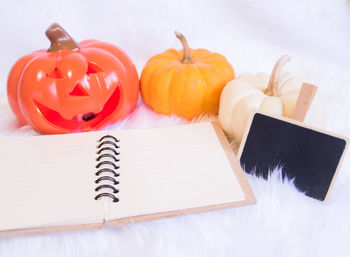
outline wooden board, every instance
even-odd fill
[[[269,172],[277,166],[282,167],[282,175],[291,178],[295,178],[294,183],[299,190],[311,197],[323,201],[328,199],[329,191],[333,184],[345,153],[348,146],[348,139],[323,130],[312,127],[300,122],[282,117],[270,115],[260,111],[254,111],[251,115],[239,149],[238,156],[242,165],[247,173],[255,172],[256,176],[261,176],[266,179]]]
[[[293,111],[292,118],[292,119],[303,122],[312,103],[312,102],[317,90],[317,87],[311,84],[305,83],[304,82],[299,93],[297,101]]]

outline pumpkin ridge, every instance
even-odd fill
[[[152,100],[152,96],[154,91],[154,85],[157,84],[158,78],[158,72],[166,67],[167,68],[169,64],[167,64],[167,62],[162,61],[159,65],[155,66],[149,66],[149,70],[145,70],[145,74],[142,78],[142,84],[146,84],[148,86],[143,86],[141,92],[144,102],[148,105],[154,110],[155,107]],[[146,77],[147,81],[145,82],[145,75]]]
[[[267,95],[261,94],[258,92],[254,93],[252,93],[243,97],[238,101],[237,102],[235,105],[236,107],[241,101],[245,101],[246,99],[256,95],[260,95],[264,97],[264,98],[268,96],[265,96]]]
[[[231,115],[234,116],[237,110],[240,106],[242,102],[244,102],[249,98],[255,95],[261,95],[259,94],[251,94],[242,98],[237,102],[232,110]],[[235,126],[234,121],[235,123],[235,119],[231,119],[230,122],[230,128],[234,128],[233,129],[235,135],[237,130],[241,130],[242,127],[239,127]],[[243,127],[245,127],[248,119],[248,116],[246,116],[245,119],[246,120],[241,122],[243,123]],[[259,105],[260,106],[263,101],[265,98],[266,97],[262,97],[260,102]],[[242,135],[243,133],[240,132],[244,132],[244,128],[243,131],[241,131],[238,133]],[[240,143],[241,137],[240,139],[236,141],[239,141]],[[238,138],[236,137],[235,137],[236,139]]]
[[[205,65],[213,67],[217,69],[218,69],[218,66],[220,66],[222,70],[223,69],[226,76],[224,77],[226,77],[225,81],[226,81],[225,85],[230,81],[234,79],[234,71],[230,64],[226,61],[227,62],[222,62],[220,65],[220,62],[214,64],[210,62],[209,63],[205,62],[202,62],[196,63],[196,65],[201,66],[201,65]],[[233,77],[230,75],[233,73]],[[232,70],[232,73],[231,72]]]
[[[86,60],[87,64],[88,64],[87,67],[89,67],[89,63],[93,63],[93,64],[98,66],[100,70],[101,68],[102,70],[103,76],[104,78],[108,77],[106,70],[108,70],[108,69],[99,63],[95,63],[95,61],[91,61],[92,57],[100,56],[101,57],[105,59],[106,59],[106,56],[109,56],[111,62],[115,62],[115,67],[118,66],[123,69],[127,69],[127,68],[122,61],[117,58],[110,52],[106,50],[101,48],[91,47],[92,48],[85,49],[81,49],[81,52]],[[122,74],[118,74],[118,82],[122,82],[125,81],[125,75],[123,72]],[[90,50],[95,50],[96,52],[89,53],[88,51],[92,51]],[[88,72],[88,71],[89,70],[85,71]]]
[[[200,75],[201,78],[204,83],[205,89],[206,87],[205,93],[202,98],[201,105],[201,109],[205,112],[207,111],[205,107],[206,107],[208,92],[208,88],[209,88],[206,80],[205,77],[202,72],[198,65],[194,65],[195,67],[195,68]]]
[[[209,51],[206,53],[201,54],[197,55],[194,53],[196,53],[198,49],[197,49],[195,50],[194,51],[193,56],[193,60],[198,60],[198,61],[206,57],[207,56],[212,55],[210,54],[214,54],[213,53]]]
[[[149,101],[150,107],[158,112],[160,112],[168,114],[171,110],[171,104],[169,96],[170,89],[171,85],[174,75],[178,68],[178,65],[173,63],[159,67],[153,71],[149,81],[151,85],[148,90],[150,99],[156,98],[159,101]],[[153,95],[157,95],[156,97]]]
[[[176,57],[176,59],[181,60],[182,56],[182,52],[181,54],[177,49],[173,48],[170,48],[160,54],[165,54],[169,57]]]
[[[152,81],[152,77],[155,71],[159,68],[165,65],[169,65],[165,63],[167,63],[167,61],[160,61],[157,63],[153,63],[155,64],[149,65],[147,64],[141,74],[140,82],[141,84],[141,95],[143,99],[146,104],[151,105],[150,94],[151,96],[150,92],[152,91],[152,84],[149,82]],[[171,63],[174,65],[177,63],[173,62]],[[147,86],[142,86],[142,85],[146,85]]]
[[[209,63],[223,65],[227,65],[229,62],[228,61],[224,59],[216,58],[213,57],[209,59],[200,60],[200,62],[205,63]]]
[[[218,58],[223,59],[226,61],[227,61],[227,58],[223,55],[219,53],[215,52],[210,52],[209,50],[208,54],[199,56],[201,58],[209,58],[214,57]]]
[[[93,47],[89,47],[80,49],[80,54],[84,54],[82,55],[87,59],[85,55],[87,51],[91,51],[92,50],[96,51],[96,54],[104,55],[108,55],[109,56],[120,63],[121,65],[121,66],[125,67],[124,63],[117,59],[115,55],[114,55],[110,52],[107,50],[103,48],[99,48],[94,46]]]
[[[206,88],[205,94],[203,98],[202,105],[202,109],[207,113],[212,113],[212,107],[213,106],[208,106],[211,107],[211,108],[207,109],[207,104],[210,103],[210,99],[213,97],[212,95],[208,96],[209,91],[211,91],[210,89],[214,87],[214,92],[218,87],[218,85],[211,85],[209,82],[210,88],[207,86],[208,84],[205,78],[208,76],[204,76],[202,70],[198,67],[200,67],[200,65],[196,65],[196,67],[200,73],[203,81],[204,81]],[[224,83],[222,83],[222,87],[218,96],[219,100],[218,103],[220,100],[220,96],[223,89],[228,81],[227,80],[225,74],[226,76],[226,71],[223,70],[225,69],[220,69],[220,68],[214,65],[210,64],[204,64],[211,67],[211,69],[207,71],[210,74],[215,74],[217,75],[217,77],[223,77],[216,74],[218,74],[219,72],[220,75],[224,75],[225,79]]]
[[[170,101],[171,98],[172,100],[172,94],[173,88],[178,88],[178,86],[177,85],[173,85],[175,84],[175,79],[180,75],[176,74],[179,73],[182,67],[182,66],[180,63],[175,70],[171,79],[171,80],[167,97],[168,97],[170,104],[170,110],[171,114],[175,114],[178,113],[176,103],[175,105],[174,101]],[[184,86],[181,87],[183,93],[184,87]],[[187,65],[189,65],[188,63]]]
[[[42,66],[46,69],[44,69],[45,74],[49,68],[56,66],[56,59],[50,54],[45,53],[45,54],[38,55],[32,58],[25,66],[22,71],[18,84],[18,99],[20,99],[25,95],[29,94],[31,89],[32,83],[28,83],[27,80],[31,80],[31,78],[36,76],[35,74],[34,67],[37,65]],[[28,117],[29,115],[26,108],[27,102],[31,102],[31,100],[26,101],[27,98],[23,97],[25,100],[19,101],[19,105],[21,112],[24,117]],[[43,76],[37,85],[36,84],[37,88],[44,87],[45,85],[45,80],[48,79],[52,80],[54,79]],[[57,107],[57,98],[56,101],[49,101],[50,107],[55,108]],[[31,120],[26,118],[27,123],[31,125]],[[56,82],[54,87],[57,87]],[[40,84],[44,84],[43,86]]]
[[[135,66],[130,58],[127,54],[123,52],[121,48],[110,43],[97,40],[85,40],[80,42],[81,46],[80,50],[81,49],[94,48],[107,51],[107,52],[111,54],[117,59],[121,62],[126,69],[127,73],[131,75],[131,76],[136,74],[137,76],[137,71]]]
[[[235,78],[235,72],[232,66],[227,61],[226,63],[222,63],[224,64],[222,68],[224,71],[226,75],[225,84],[226,85],[227,83]]]
[[[212,62],[214,61],[204,62],[197,63],[197,65],[200,64],[198,65],[202,64],[209,65],[216,68],[220,67],[224,70],[225,78],[225,85],[230,81],[234,79],[235,78],[235,74],[233,69],[231,65],[231,64],[226,61],[215,60],[215,63]]]
[[[102,41],[90,39],[91,40],[84,40],[80,42],[81,47],[79,48],[82,49],[89,49],[93,48],[106,51],[111,54],[117,59],[123,58],[122,59],[124,60],[120,60],[123,64],[128,66],[130,67],[135,66],[131,63],[127,63],[132,61],[131,60],[130,58],[126,53],[122,52],[122,49],[110,43]]]
[[[188,95],[199,89],[193,89],[190,85],[194,78],[198,78],[195,80],[203,83],[202,75],[199,73],[195,64],[179,64],[178,68],[174,74],[171,86],[170,93],[172,96],[173,101],[171,101],[172,105],[171,106],[172,113],[180,116],[188,118],[192,118],[199,115],[198,110],[202,110],[198,106],[199,102],[202,109],[203,97],[199,100],[191,96],[191,108],[188,107],[188,103],[184,100],[178,101],[174,95],[180,96],[182,100],[183,99],[189,99]],[[185,83],[179,85],[179,81],[184,82],[180,79],[186,77]],[[188,76],[188,71],[189,67],[192,67],[191,76]],[[196,71],[196,75],[192,74]],[[200,91],[196,93],[203,93]],[[185,74],[180,74],[183,72]]]
[[[287,84],[291,83],[291,81],[296,80],[304,80],[300,77],[291,77],[284,81],[280,87],[280,93],[285,86]],[[292,91],[294,90],[296,89],[292,89]]]
[[[30,63],[33,59],[42,54],[42,51],[43,51],[47,52],[45,50],[38,50],[24,56],[17,61],[12,67],[7,80],[7,89],[8,101],[11,108],[22,125],[28,124],[27,123],[26,119],[23,115],[23,111],[21,109],[19,102],[19,86],[21,79],[21,75],[26,66]]]
[[[248,89],[254,91],[255,94],[259,94],[267,96],[261,91],[261,90],[256,83],[251,83],[250,81],[246,81],[246,80],[247,79],[238,77],[239,78],[234,79],[233,81],[235,85],[235,87],[240,87],[246,91]],[[244,86],[241,86],[240,83],[244,83]]]
[[[172,62],[170,61],[176,62],[174,61],[178,62],[181,61],[177,58],[170,58],[167,56],[160,56],[157,58],[153,58],[147,61],[146,65],[153,64],[155,62],[163,61],[168,62]]]
[[[147,62],[147,64],[149,64],[156,60],[160,60],[158,59],[170,61],[172,60],[175,61],[180,61],[180,56],[178,54],[170,53],[166,51],[158,54],[157,54],[149,59]],[[177,53],[178,53],[178,51],[174,49]]]
[[[159,58],[157,59],[149,60],[146,65],[156,65],[158,63],[173,63],[178,64],[179,62],[179,60],[177,59],[160,58]]]
[[[259,109],[264,110],[266,110],[262,108],[263,106],[264,103],[265,105],[265,101],[269,101],[270,99],[271,98],[278,99],[279,102],[282,107],[282,111],[281,115],[283,115],[284,105],[282,100],[280,96],[270,96],[266,95],[266,96],[260,104],[258,108]]]
[[[172,74],[169,84],[167,93],[166,98],[167,96],[167,101],[171,104],[169,105],[170,107],[170,113],[168,114],[172,114],[174,113],[173,108],[174,110],[173,103],[171,100],[172,99],[171,95],[172,89],[171,91],[174,82],[175,74],[177,73],[181,66],[179,65],[178,65]]]
[[[226,58],[223,56],[219,54],[215,53],[209,53],[208,55],[202,56],[198,58],[195,59],[198,61],[205,62],[209,62],[214,61],[226,63],[228,62]]]
[[[293,112],[299,93],[300,88],[298,89],[296,89],[287,93],[282,94],[280,97],[281,100],[283,105],[283,116],[290,118]],[[290,102],[294,102],[294,104],[290,106]]]

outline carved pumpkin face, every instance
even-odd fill
[[[86,131],[99,128],[107,123],[111,123],[125,117],[135,106],[138,96],[139,83],[136,69],[129,58],[118,48],[110,44],[92,40],[81,42],[79,47],[72,49],[63,49],[50,51],[53,46],[48,51],[40,50],[22,58],[15,64],[9,76],[8,83],[8,94],[9,102],[18,119],[24,124],[28,124],[38,131],[45,133],[65,133],[75,131]]]

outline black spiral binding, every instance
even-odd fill
[[[98,148],[96,161],[98,162],[96,166],[97,172],[94,174],[98,177],[95,182],[98,185],[95,189],[96,193],[103,189],[108,189],[112,191],[110,193],[104,192],[96,195],[95,200],[98,200],[103,197],[110,197],[114,202],[118,202],[119,200],[115,195],[120,191],[114,187],[120,183],[117,179],[120,175],[118,172],[119,168],[119,159],[117,158],[120,153],[118,152],[119,146],[119,140],[113,136],[109,135],[105,135],[98,140],[97,148]],[[105,184],[104,181],[109,181],[113,184]]]

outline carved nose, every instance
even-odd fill
[[[80,84],[77,84],[69,94],[71,96],[89,96],[88,94]]]

